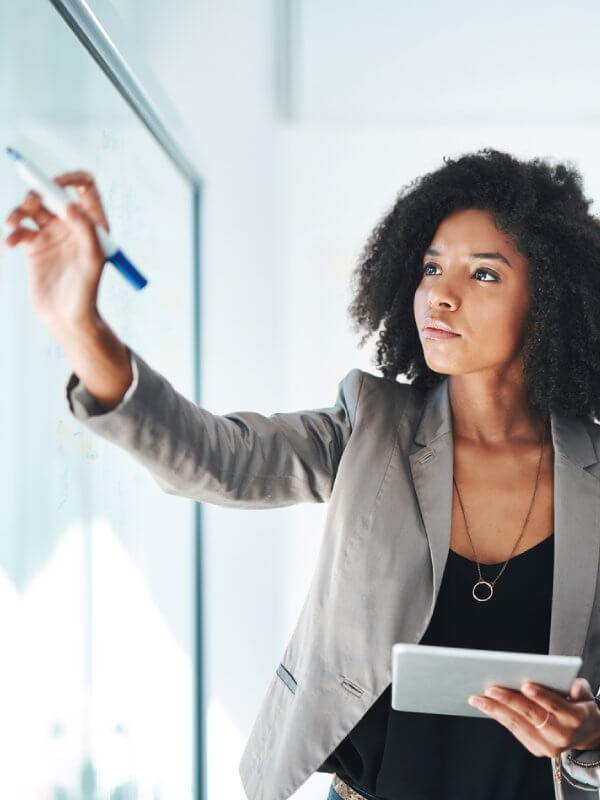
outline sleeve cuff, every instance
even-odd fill
[[[114,408],[108,411],[102,407],[92,395],[84,387],[76,373],[71,373],[66,388],[66,396],[69,407],[75,417],[82,420],[94,416],[106,415],[117,412],[125,406],[134,394],[139,384],[139,371],[135,353],[126,345],[129,355],[133,376],[133,380],[119,404]]]
[[[569,754],[583,763],[590,764],[600,760],[600,751],[595,750],[585,751],[580,751],[569,749],[561,753],[561,759],[563,770],[563,775],[568,783],[578,788],[597,791],[600,787],[600,766],[591,767],[575,764],[567,758]]]

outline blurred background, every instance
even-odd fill
[[[267,413],[332,405],[340,379],[354,366],[375,373],[372,341],[361,350],[347,316],[350,274],[372,229],[393,203],[402,186],[459,154],[490,145],[525,158],[540,156],[572,161],[583,173],[587,197],[600,195],[600,65],[595,55],[600,6],[591,0],[570,4],[507,0],[498,9],[464,0],[415,4],[385,0],[155,0],[5,0],[0,6],[0,145],[17,147],[51,174],[89,168],[97,178],[115,237],[150,281],[139,294],[108,265],[102,280],[99,309],[116,333],[185,395],[218,414],[247,409]],[[231,510],[165,495],[142,468],[75,422],[64,398],[70,364],[31,310],[22,253],[9,251],[0,259],[1,413],[0,488],[0,722],[0,797],[39,800],[245,800],[237,766],[258,707],[295,625],[315,567],[326,508],[319,504],[260,511]],[[0,159],[0,204],[2,220],[25,192],[9,163]],[[315,773],[293,796],[305,800],[324,800],[331,777]]]

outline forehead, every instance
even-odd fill
[[[511,238],[504,232],[497,228],[491,214],[484,210],[471,208],[463,209],[451,213],[441,221],[432,238],[432,242],[444,246],[459,245],[464,244],[466,248],[475,245],[487,245],[493,243],[514,249],[515,245]]]

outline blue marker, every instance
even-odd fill
[[[27,186],[38,193],[41,197],[44,205],[56,215],[65,218],[67,206],[75,202],[66,190],[48,178],[36,167],[13,148],[7,147],[7,151],[17,172]],[[141,289],[149,282],[137,270],[118,246],[112,240],[105,230],[99,225],[94,225],[102,249],[107,260],[111,262],[124,277],[131,282],[136,289]]]

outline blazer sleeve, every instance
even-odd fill
[[[364,372],[354,368],[340,381],[334,406],[328,408],[264,415],[247,410],[218,416],[195,404],[176,391],[166,378],[150,367],[133,349],[128,347],[134,380],[119,405],[106,412],[87,391],[75,373],[71,374],[66,387],[67,402],[72,415],[89,429],[127,451],[150,472],[162,490],[168,493],[218,505],[245,508],[279,507],[304,502],[324,502],[330,497],[341,456],[352,432]]]
[[[583,766],[580,764],[575,764],[568,759],[568,755],[571,755],[582,763],[591,764],[597,763],[600,759],[600,750],[592,750],[578,751],[574,749],[569,749],[562,752],[560,756],[563,768],[562,773],[566,781],[575,787],[589,791],[598,791],[600,787],[600,766]]]

